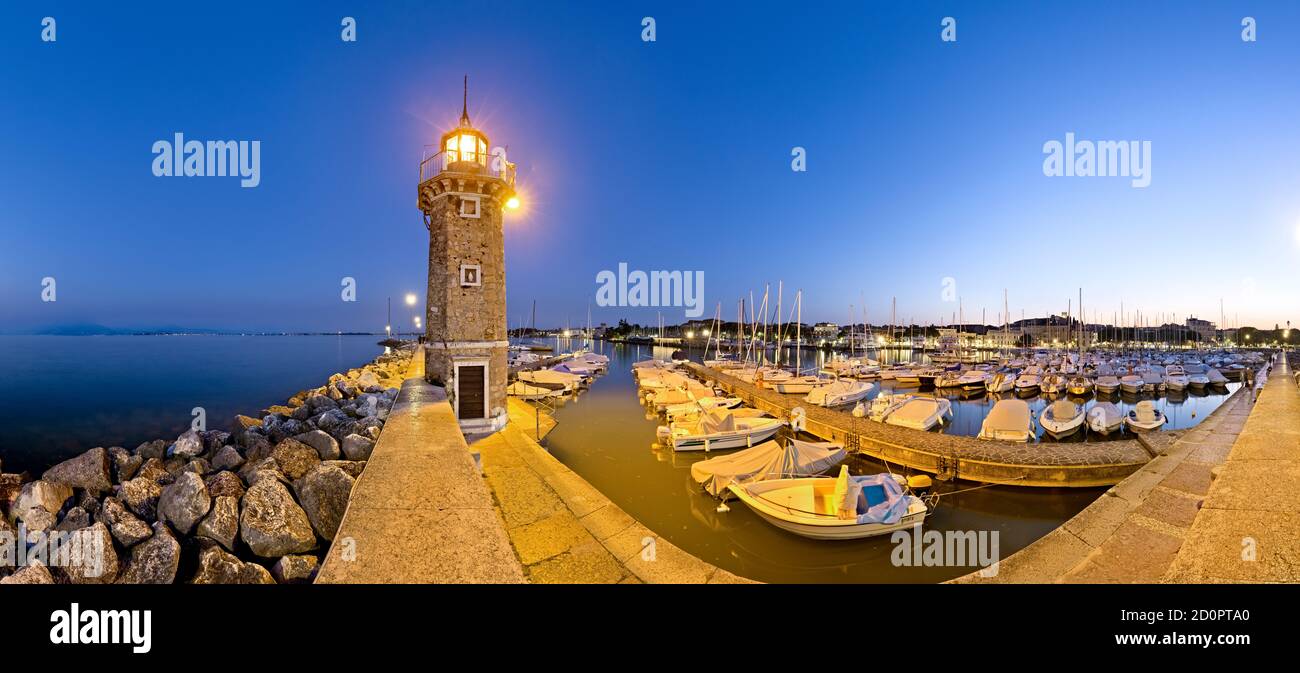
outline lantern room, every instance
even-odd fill
[[[467,111],[467,90],[466,99],[463,103],[462,113],[458,126],[442,136],[440,146],[443,157],[443,170],[449,169],[466,172],[478,172],[487,169],[488,153],[488,139],[482,132],[472,127]]]

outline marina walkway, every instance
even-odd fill
[[[508,401],[510,421],[504,429],[473,442],[472,449],[480,453],[485,476],[505,524],[506,534],[530,583],[732,583],[749,581],[722,570],[685,552],[645,527],[556,459],[534,439],[537,417],[535,408],[512,397]],[[542,414],[542,437],[556,422]]]
[[[442,389],[425,383],[423,349],[417,351],[405,382],[370,458],[353,489],[343,521],[315,582],[320,583],[517,583],[525,581],[524,572],[511,547],[501,519]]]
[[[1000,563],[997,576],[988,578],[973,574],[952,581],[963,583],[1120,583],[1266,581],[1296,581],[1300,574],[1300,547],[1294,532],[1300,529],[1299,498],[1300,468],[1295,464],[1300,437],[1300,394],[1286,376],[1274,375],[1257,403],[1252,403],[1249,390],[1242,389],[1193,429],[1165,432],[1151,440],[1156,457],[1060,527]],[[1244,539],[1254,538],[1261,562],[1242,563]]]
[[[1218,473],[1185,539],[1164,579],[1169,582],[1189,583],[1268,582],[1300,582],[1300,394],[1292,369],[1283,361],[1279,361]]]

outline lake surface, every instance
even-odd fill
[[[194,407],[205,409],[208,428],[227,429],[236,414],[255,415],[269,405],[282,403],[298,391],[323,385],[331,374],[362,365],[383,352],[376,336],[0,336],[0,370],[5,378],[0,390],[0,460],[6,473],[27,469],[35,475],[57,462],[97,446],[133,448],[143,441],[174,438],[190,427]]]
[[[548,450],[639,521],[693,555],[745,577],[768,582],[938,582],[971,572],[977,567],[897,566],[890,560],[895,546],[887,536],[854,541],[815,541],[781,531],[749,511],[743,503],[732,501],[728,512],[716,512],[717,500],[705,494],[690,477],[689,465],[706,457],[698,452],[680,453],[655,446],[655,429],[663,422],[638,402],[631,366],[634,361],[654,356],[666,358],[672,349],[598,342],[593,349],[611,357],[609,372],[595,381],[588,390],[562,404],[554,413],[558,424],[546,439]],[[925,524],[926,531],[997,531],[999,555],[1003,558],[1046,534],[1092,502],[1106,489],[1046,489],[994,486],[943,497]],[[883,472],[883,465],[855,455],[848,460],[854,474]],[[978,483],[936,484],[938,492],[970,489]],[[557,352],[579,347],[577,341],[557,344]]]

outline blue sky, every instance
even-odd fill
[[[804,291],[804,319],[845,322],[865,302],[872,322],[886,322],[892,296],[901,318],[927,323],[950,319],[958,305],[942,300],[943,279],[953,278],[968,320],[996,321],[1007,287],[1013,316],[1063,310],[1082,286],[1085,305],[1108,321],[1118,308],[1218,320],[1220,297],[1244,325],[1300,320],[1300,82],[1299,4],[1275,2],[593,3],[253,3],[231,6],[25,2],[0,8],[0,265],[0,331],[71,322],[280,330],[380,330],[386,297],[424,291],[427,236],[415,203],[419,154],[459,115],[461,76],[470,75],[470,116],[518,165],[525,207],[506,221],[508,313],[516,325],[536,301],[539,326],[581,324],[595,297],[597,272],[615,268],[703,270],[707,314],[735,315],[737,298],[770,283]],[[261,185],[243,190],[233,178],[170,178],[151,175],[152,144],[179,131],[194,139],[261,140]],[[1152,185],[1134,190],[1125,178],[1044,177],[1042,145],[1069,132],[1093,140],[1150,140]],[[594,320],[655,323],[657,310],[592,306]],[[357,42],[339,40],[343,15],[358,20]],[[340,280],[356,278],[359,302],[340,301]],[[57,43],[39,40],[43,16],[57,19]],[[56,278],[58,302],[41,302],[41,278]],[[957,19],[957,43],[940,41],[940,20]],[[1258,42],[1241,41],[1242,16],[1258,21]],[[807,172],[791,171],[791,148],[807,150]],[[656,18],[657,41],[641,41],[643,16]],[[667,307],[664,320],[680,321],[684,310]]]

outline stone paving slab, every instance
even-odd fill
[[[1292,378],[1292,367],[1281,362],[1254,403],[1243,405],[1250,413],[1226,461],[1219,468],[1203,504],[1164,580],[1170,582],[1300,582],[1300,392]]]

